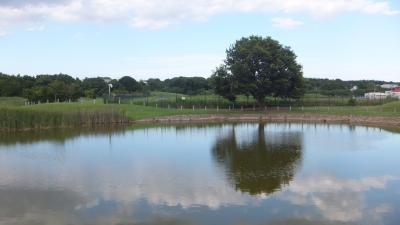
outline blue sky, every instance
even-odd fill
[[[167,78],[175,76],[209,76],[225,57],[225,50],[238,39],[244,36],[254,35],[269,36],[292,48],[298,56],[298,60],[303,66],[305,77],[353,79],[372,79],[400,81],[400,5],[399,1],[363,0],[256,0],[250,1],[218,0],[196,0],[192,1],[172,0],[52,0],[2,0],[0,4],[0,71],[4,73],[33,75],[40,74],[66,73],[76,77],[110,76],[117,78],[127,74],[141,80],[152,77]]]

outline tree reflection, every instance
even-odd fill
[[[302,154],[301,147],[301,133],[297,132],[286,132],[265,134],[264,124],[260,124],[253,139],[248,143],[238,143],[234,125],[228,135],[218,139],[212,149],[213,156],[216,161],[225,168],[229,180],[235,186],[236,190],[249,193],[253,195],[263,193],[270,194],[282,188],[282,186],[287,185],[292,181],[296,169],[300,163]]]

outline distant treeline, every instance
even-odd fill
[[[112,93],[117,95],[130,94],[134,94],[143,96],[147,95],[152,91],[158,91],[185,94],[186,95],[195,95],[207,93],[213,93],[215,88],[212,78],[194,77],[179,77],[163,80],[155,78],[144,80],[137,80],[129,76],[125,76],[119,79],[112,79],[101,77],[80,79],[64,74],[28,76],[0,74],[0,96],[9,97],[17,96],[26,98],[32,101],[39,101],[46,102],[76,100],[81,97],[94,98],[103,96],[108,94],[108,84],[113,84]],[[322,79],[315,79],[305,78],[304,80],[306,93],[312,93],[330,96],[359,96],[367,92],[380,90],[380,85],[388,82],[380,81],[369,81],[365,80],[359,81],[349,81]],[[356,85],[359,88],[353,92],[349,90]]]
[[[385,84],[394,84],[393,82],[389,82],[372,80],[363,80],[345,81],[338,79],[325,79],[305,78],[305,83],[306,93],[314,93],[329,96],[361,96],[368,92],[379,91],[385,91],[385,89],[382,89],[380,85]],[[355,87],[357,87],[353,90],[350,90]]]
[[[151,91],[160,91],[193,95],[199,94],[212,89],[209,80],[201,77],[177,77],[162,81],[159,79],[149,79],[145,81],[142,80],[138,81],[132,77],[126,76],[119,79],[112,79],[103,77],[79,79],[65,74],[48,75],[26,76],[17,75],[17,76],[0,73],[0,96],[7,97],[12,97],[17,96],[26,98],[33,101],[51,102],[58,101],[62,101],[76,100],[81,97],[94,98],[103,96],[108,94],[110,83],[112,86],[112,93],[117,95],[132,94],[147,95]]]

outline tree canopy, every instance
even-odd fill
[[[287,98],[300,98],[304,93],[303,77],[302,68],[296,61],[296,56],[290,48],[282,46],[279,42],[269,37],[250,36],[239,40],[226,51],[227,57],[223,66],[219,67],[213,75],[213,79],[217,82],[215,89],[217,93],[232,100],[232,95],[238,94],[251,95],[256,99],[259,105],[263,105],[266,96],[271,96]]]

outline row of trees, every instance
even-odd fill
[[[60,101],[75,100],[80,97],[96,98],[108,94],[108,85],[104,78],[86,78],[82,80],[64,74],[50,75],[39,75],[35,77],[27,76],[12,76],[0,73],[0,96],[18,96],[27,98],[36,101]],[[239,85],[235,86],[235,81],[233,76],[228,72],[226,67],[222,66],[215,71],[213,76],[207,79],[200,77],[179,77],[168,79],[163,81],[157,78],[153,78],[142,81],[137,81],[133,78],[128,76],[110,81],[113,86],[112,93],[117,94],[133,94],[146,95],[153,91],[177,93],[188,95],[194,95],[214,92],[234,101],[237,95],[244,92],[239,91]],[[362,95],[366,92],[377,91],[382,91],[379,85],[385,83],[382,81],[349,81],[322,79],[316,79],[304,78],[303,83],[305,93],[333,96],[358,96]],[[349,91],[354,86],[359,88],[355,91]],[[250,91],[243,94],[251,95]],[[291,95],[285,95],[287,98]]]
[[[14,76],[0,73],[0,96],[18,96],[26,98],[33,101],[48,101],[52,102],[57,101],[66,101],[70,100],[74,101],[81,97],[94,98],[103,96],[108,94],[108,88],[110,83],[112,86],[112,93],[119,95],[127,94],[134,95],[148,95],[150,91],[161,91],[193,95],[199,94],[205,91],[211,91],[210,80],[200,77],[178,77],[162,81],[159,79],[151,79],[138,81],[129,76],[125,76],[119,79],[111,79],[102,77],[92,78],[86,78],[82,80],[70,76],[65,74],[47,75],[39,75],[35,77],[18,75]]]

